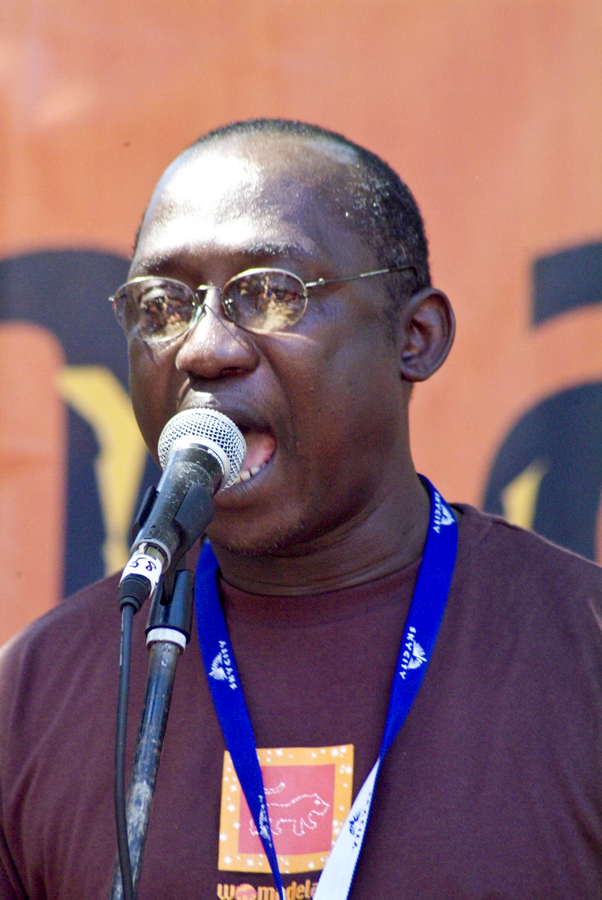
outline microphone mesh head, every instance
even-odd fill
[[[237,477],[246,456],[246,443],[237,426],[225,415],[215,410],[206,408],[200,408],[182,411],[167,422],[159,438],[158,451],[161,467],[164,469],[174,443],[181,438],[188,437],[196,438],[201,445],[204,439],[218,445],[229,461],[230,471],[228,481],[222,487],[229,487]]]

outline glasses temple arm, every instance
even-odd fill
[[[308,282],[305,284],[306,288],[310,288],[332,284],[346,282],[374,276],[404,271],[412,269],[417,277],[417,271],[414,265],[404,265],[389,268],[385,268],[365,273],[331,279],[326,279],[320,278],[313,282]]]

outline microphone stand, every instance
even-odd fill
[[[137,892],[155,788],[156,780],[170,705],[177,663],[190,638],[192,625],[193,577],[190,571],[183,569],[175,574],[172,601],[166,603],[165,588],[157,591],[152,605],[146,630],[149,659],[146,693],[139,729],[127,800],[126,814],[134,893]],[[123,900],[121,868],[117,857],[114,870],[110,900]]]
[[[165,466],[158,488],[148,488],[134,525],[136,536],[120,582],[119,601],[122,612],[120,667],[116,737],[114,793],[118,848],[112,883],[111,900],[135,900],[148,828],[157,774],[170,704],[177,662],[191,635],[193,575],[179,566],[184,555],[203,533],[214,515],[213,495],[240,470],[246,451],[244,439],[234,424],[220,412],[205,410],[186,410],[173,417],[164,429],[159,440],[159,455]],[[150,596],[152,603],[146,634],[150,655],[146,692],[128,794],[124,800],[124,750],[126,733],[132,618]]]

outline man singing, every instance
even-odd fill
[[[445,360],[454,336],[454,318],[447,296],[431,286],[423,225],[413,197],[394,172],[374,154],[328,131],[294,122],[262,119],[228,126],[204,136],[165,172],[145,212],[127,283],[115,292],[114,308],[128,338],[132,403],[142,433],[155,459],[160,432],[180,411],[206,407],[224,413],[243,431],[248,450],[239,479],[214,497],[216,510],[197,566],[224,624],[223,651],[202,659],[203,633],[195,633],[178,670],[138,895],[140,899],[239,900],[316,897],[320,900],[492,900],[573,900],[602,897],[602,577],[597,566],[466,505],[449,506],[434,487],[417,475],[409,449],[408,407],[413,384],[429,378]],[[0,704],[1,900],[100,900],[109,896],[116,847],[111,793],[119,627],[117,575],[80,592],[25,631],[3,654]],[[224,676],[225,658],[234,660],[253,740],[245,741],[235,713],[216,709],[211,687]],[[142,704],[146,671],[143,612],[135,620],[131,710]],[[260,794],[249,790],[247,770],[260,764]],[[132,715],[129,749],[134,748],[136,721]],[[187,562],[196,567],[198,547]]]

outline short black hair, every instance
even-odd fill
[[[337,197],[334,191],[335,202],[350,216],[349,223],[375,251],[380,268],[390,268],[406,264],[414,267],[415,273],[411,270],[388,279],[388,291],[396,307],[411,293],[431,285],[428,257],[428,246],[422,217],[413,195],[394,170],[376,154],[332,131],[299,121],[274,118],[260,118],[230,123],[210,131],[193,143],[189,150],[236,135],[270,134],[324,140],[347,149],[356,158],[356,177]]]

